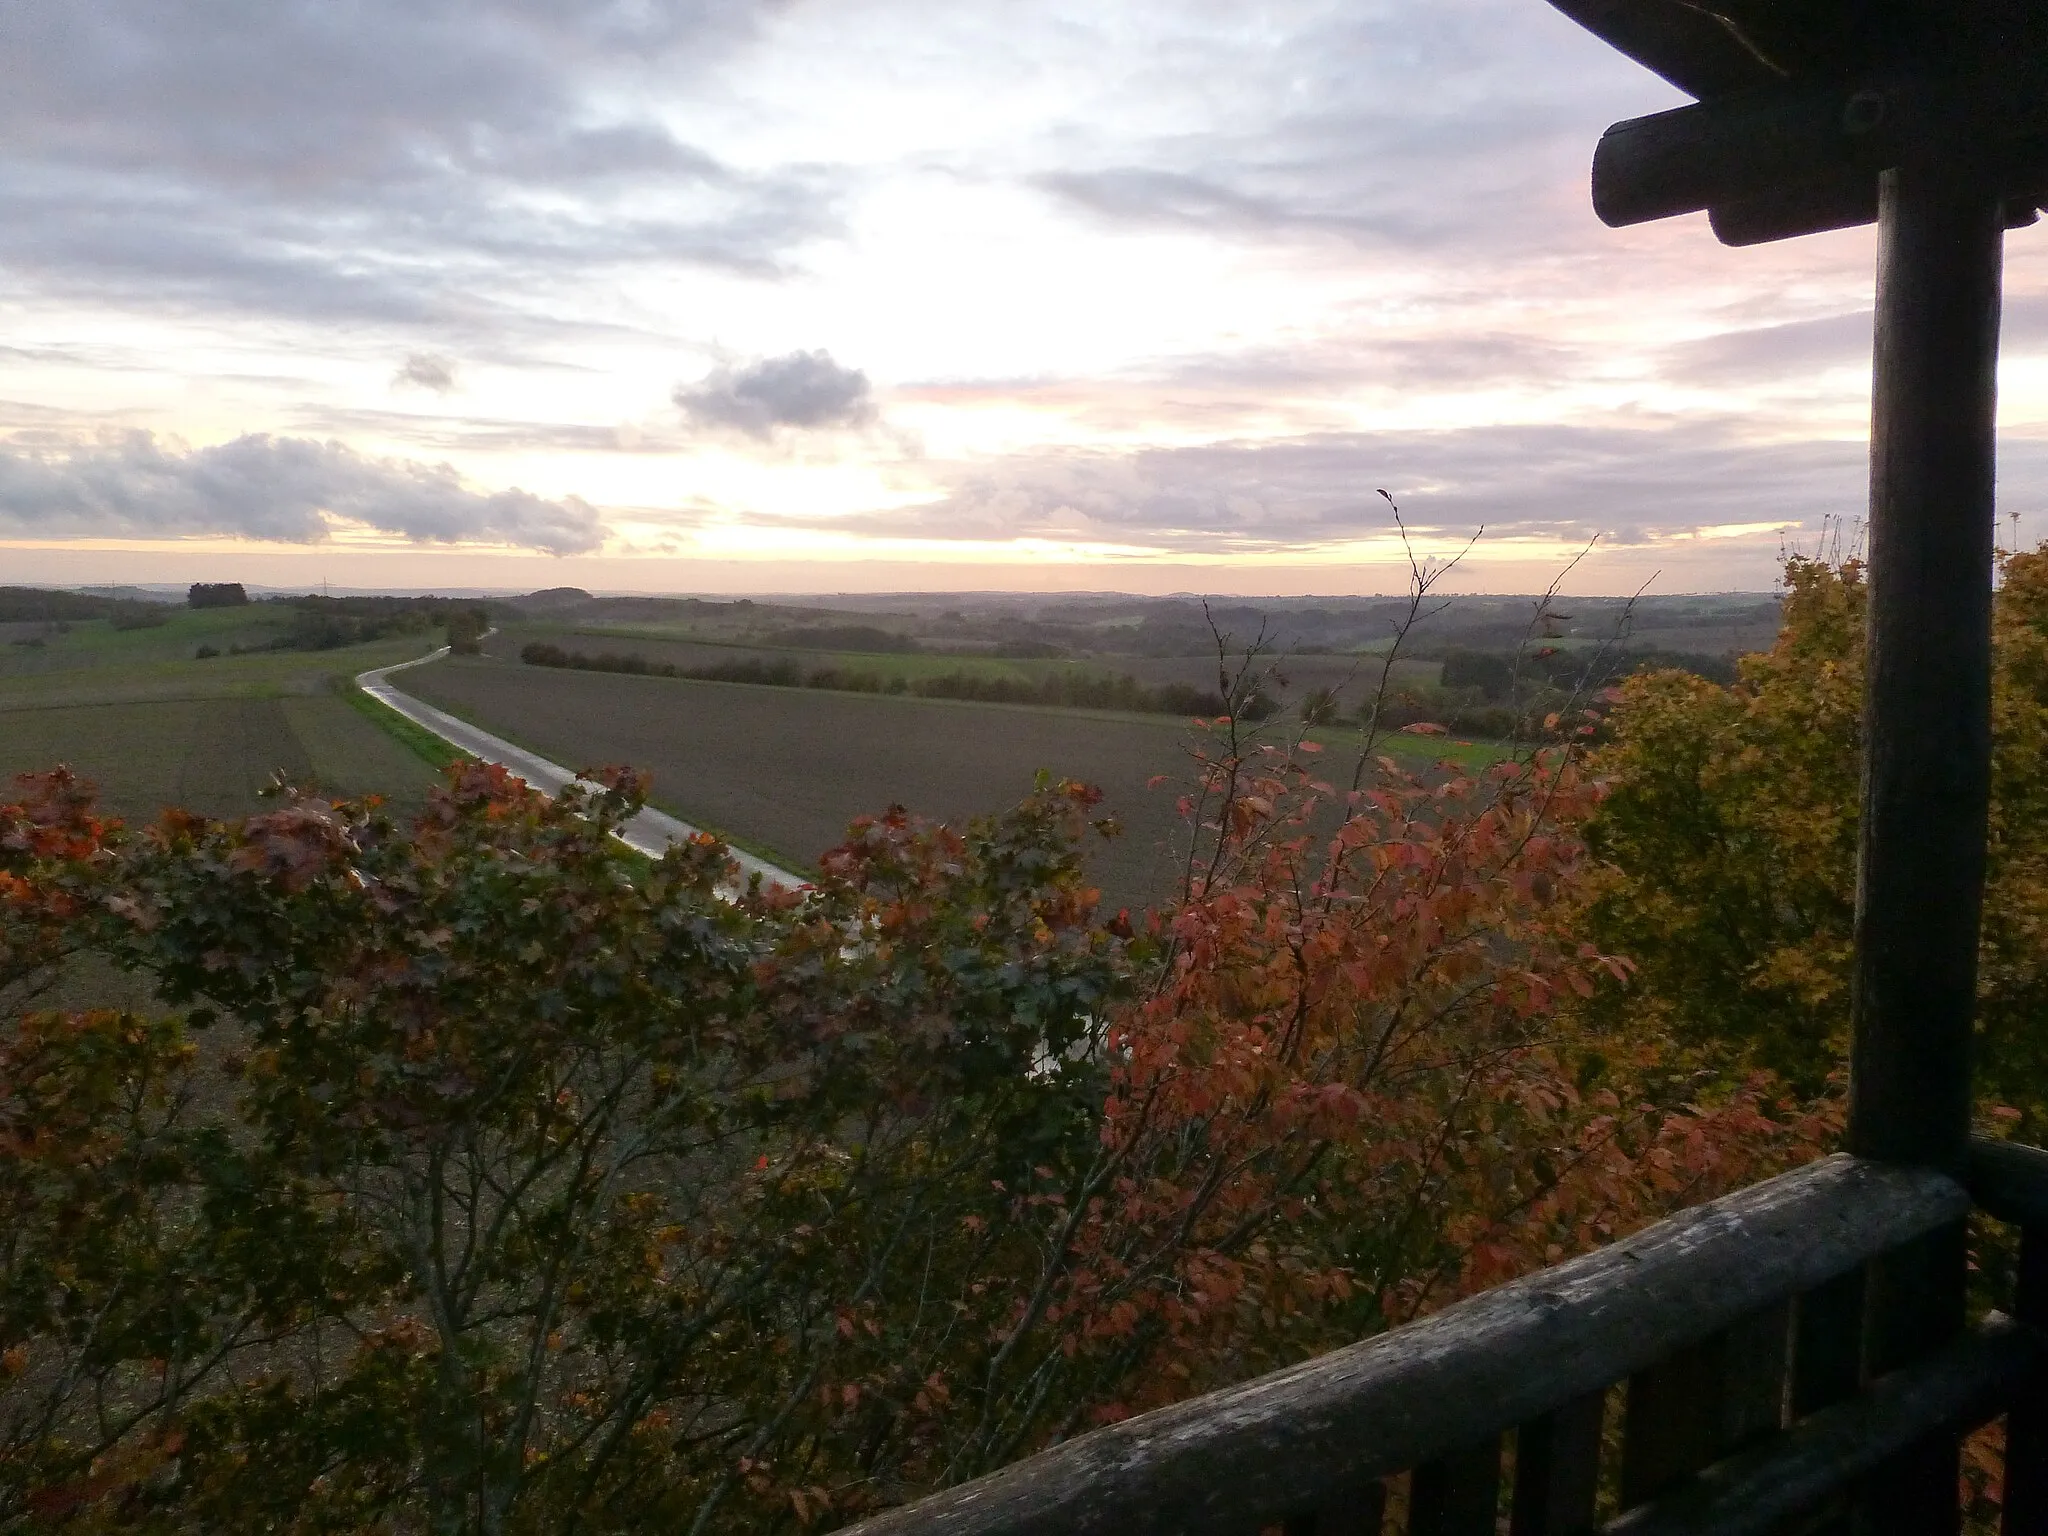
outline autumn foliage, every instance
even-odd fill
[[[1795,568],[1786,640],[1729,691],[1657,677],[1628,683],[1613,713],[1556,721],[1553,746],[1485,770],[1408,771],[1372,750],[1332,771],[1312,741],[1250,737],[1228,716],[1196,732],[1184,889],[1155,914],[1099,913],[1079,849],[1107,827],[1088,788],[1048,781],[1012,812],[953,828],[892,812],[858,823],[804,891],[738,886],[722,847],[701,839],[648,864],[608,835],[646,790],[624,770],[550,802],[494,768],[460,767],[418,820],[298,794],[239,824],[173,814],[133,832],[98,819],[86,790],[61,773],[27,781],[0,814],[0,1372],[0,1523],[183,1530],[748,1531],[831,1527],[1118,1417],[1353,1340],[1816,1154],[1837,1134],[1840,742],[1854,731],[1855,577]],[[1701,947],[1719,908],[1736,916],[1730,976]],[[2026,626],[2003,641],[2010,678],[2041,671]],[[90,1007],[109,977],[143,989],[147,1006]],[[2011,811],[2004,870],[2039,862]],[[2015,561],[2002,614],[2041,573]],[[1698,986],[1739,1025],[1716,1035]]]
[[[1640,675],[1622,686],[1610,737],[1589,766],[1612,789],[1587,830],[1599,872],[1587,888],[1586,934],[1633,957],[1639,974],[1626,999],[1602,998],[1598,1008],[1614,1025],[1668,1036],[1725,1071],[1762,1065],[1810,1088],[1845,1063],[1854,899],[1866,591],[1861,566],[1794,559],[1788,565],[1785,623],[1772,651],[1742,659],[1738,682],[1727,688],[1671,671]],[[2039,1022],[2048,1015],[2048,549],[2004,557],[1994,606],[1992,804],[1980,962],[1977,1076],[1987,1120],[2036,1144],[2048,1137],[2048,1049]]]

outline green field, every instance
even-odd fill
[[[0,778],[66,764],[100,786],[107,807],[129,820],[147,820],[172,803],[219,817],[260,809],[259,793],[277,773],[335,794],[383,793],[399,806],[418,805],[437,776],[427,757],[376,717],[389,712],[359,708],[348,697],[348,680],[358,671],[420,655],[438,641],[417,635],[328,651],[225,655],[233,646],[260,646],[285,627],[276,611],[256,606],[202,611],[172,609],[161,627],[123,631],[101,620],[46,626],[9,626],[15,633],[0,649]],[[197,660],[202,645],[224,654]]]

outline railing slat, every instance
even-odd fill
[[[1967,1249],[1964,1223],[1958,1222],[1874,1259],[1869,1266],[1870,1293],[1866,1317],[1865,1370],[1873,1377],[1903,1369],[1960,1335],[1966,1326]],[[1855,1526],[1860,1536],[1921,1536],[1957,1529],[1957,1489],[1961,1474],[1961,1439],[1950,1430],[1933,1430],[1870,1473],[1854,1493]]]
[[[1414,1471],[1411,1484],[1408,1536],[1494,1536],[1502,1475],[1501,1437],[1496,1434],[1480,1444],[1424,1464]]]
[[[978,1480],[862,1523],[861,1536],[1145,1536],[1224,1536],[1323,1502],[1366,1479],[1393,1474],[1546,1413],[1621,1379],[1787,1295],[1807,1290],[1966,1214],[1967,1192],[1938,1172],[1837,1156],[1686,1212],[1595,1253],[1497,1288],[1416,1323],[1257,1380],[1100,1429]]]
[[[1825,1507],[1840,1488],[1922,1441],[1933,1424],[1965,1429],[1997,1415],[2016,1386],[2048,1370],[2048,1348],[2032,1330],[1997,1316],[1945,1349],[1872,1384],[1865,1393],[1810,1415],[1780,1435],[1711,1467],[1671,1495],[1626,1513],[1607,1527],[1604,1536],[1764,1536],[1788,1521]]]
[[[1790,1409],[1794,1421],[1854,1396],[1861,1388],[1863,1320],[1866,1298],[1866,1272],[1860,1267],[1794,1299]],[[1836,1500],[1832,1517],[1811,1528],[1805,1536],[1848,1536],[1850,1524],[1846,1494]]]
[[[1629,1379],[1625,1401],[1620,1499],[1624,1509],[1646,1502],[1717,1458],[1722,1407],[1722,1339],[1718,1336],[1677,1352]]]
[[[1520,1428],[1517,1437],[1510,1536],[1576,1536],[1593,1528],[1596,1517],[1603,1429],[1607,1394],[1602,1391],[1588,1394]]]
[[[1645,1502],[1738,1447],[1782,1425],[1789,1317],[1787,1304],[1768,1308],[1709,1339],[1673,1355],[1631,1378],[1627,1390],[1620,1498],[1624,1509]]]
[[[1856,1269],[1795,1298],[1791,1395],[1791,1413],[1795,1420],[1856,1394],[1861,1384],[1862,1323],[1865,1297],[1864,1271]]]
[[[2008,1414],[2006,1429],[2006,1473],[2002,1519],[2002,1536],[2048,1536],[2048,1377],[2039,1376],[2019,1388]],[[2015,1311],[2021,1324],[2048,1335],[2048,1223],[2023,1228]]]
[[[1374,1480],[1311,1512],[1290,1516],[1283,1524],[1284,1536],[1380,1536],[1385,1518],[1386,1490],[1383,1482]]]
[[[1735,1325],[1725,1336],[1723,1417],[1721,1443],[1724,1454],[1781,1429],[1786,1421],[1792,1302],[1789,1297]]]

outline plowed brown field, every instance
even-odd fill
[[[552,670],[484,658],[447,660],[402,675],[407,691],[569,767],[625,762],[653,772],[655,802],[675,815],[740,838],[800,870],[840,840],[852,818],[898,803],[932,817],[959,818],[1001,808],[1027,794],[1039,768],[1097,784],[1126,831],[1122,838],[1091,853],[1091,866],[1110,906],[1149,904],[1172,886],[1180,830],[1174,787],[1146,788],[1155,774],[1183,783],[1188,775],[1189,722],[1163,717],[1158,722],[1062,711]]]

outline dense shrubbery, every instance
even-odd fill
[[[1785,637],[1731,689],[1663,672],[1624,683],[1590,758],[1592,719],[1564,722],[1563,746],[1471,776],[1447,763],[1420,777],[1367,754],[1353,794],[1323,783],[1324,752],[1261,746],[1230,719],[1212,727],[1183,802],[1190,852],[1181,895],[1151,917],[1098,914],[1078,854],[1094,795],[1050,782],[1010,814],[950,829],[893,812],[858,823],[804,892],[739,887],[720,847],[700,839],[647,866],[607,836],[645,791],[620,770],[549,803],[494,769],[461,766],[417,821],[303,796],[231,825],[179,814],[126,834],[63,774],[29,780],[0,814],[0,1381],[0,1524],[155,1531],[748,1531],[831,1526],[1105,1421],[1346,1342],[1827,1148],[1840,1125],[1836,1078],[1860,604],[1856,573],[1794,566]],[[2048,556],[2011,561],[1999,605],[1999,782],[1985,969],[1987,1091],[2038,1116],[2048,823]],[[38,1009],[84,958],[149,981],[158,1000],[143,1012]]]
[[[1150,920],[1098,916],[1077,859],[1092,793],[1050,784],[1013,813],[955,831],[892,814],[858,824],[807,892],[718,891],[733,870],[708,840],[643,867],[607,836],[643,792],[630,774],[550,803],[493,769],[462,768],[417,823],[304,797],[236,825],[179,815],[123,835],[62,775],[31,782],[0,814],[0,981],[14,1005],[0,1060],[0,1204],[1,1518],[162,1530],[757,1530],[830,1523],[986,1469],[1079,1428],[1333,1346],[1811,1151],[1828,1118],[1775,1117],[1760,1087],[1732,1085],[1705,1101],[1651,1040],[1586,1037],[1567,1007],[1623,970],[1558,923],[1587,865],[1571,826],[1599,797],[1569,756],[1422,782],[1385,767],[1332,823],[1316,760],[1254,747],[1220,726],[1186,802],[1194,855],[1184,896]],[[33,1011],[34,987],[83,954],[154,980],[162,1005],[144,1014]]]
[[[531,665],[627,674],[867,693],[908,694],[916,697],[1214,717],[1230,711],[1221,694],[1176,684],[1145,685],[1127,675],[1062,671],[1030,679],[986,675],[964,670],[921,678],[890,677],[846,668],[805,668],[792,659],[750,657],[692,667],[653,661],[637,653],[580,653],[546,642],[531,642],[522,648],[521,659]],[[1238,715],[1251,721],[1269,717],[1276,707],[1265,694],[1253,688],[1238,702]]]
[[[245,606],[249,601],[245,587],[239,582],[193,583],[188,590],[187,603],[190,608],[197,609]]]

